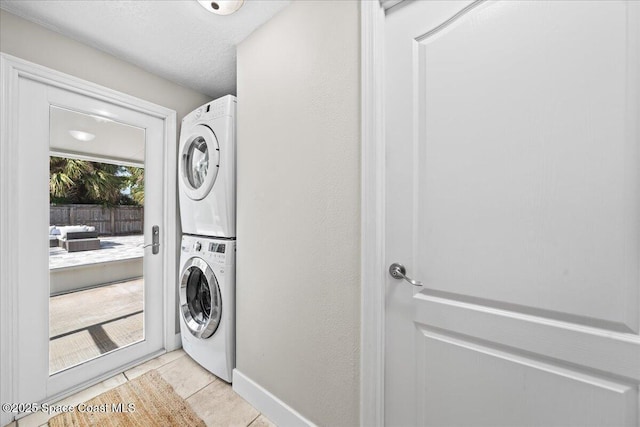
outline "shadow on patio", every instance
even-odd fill
[[[143,249],[143,235],[130,236],[101,237],[101,248],[97,250],[67,253],[63,248],[50,248],[50,334],[49,371],[54,373],[139,341],[144,338],[143,321],[143,301],[144,283],[142,277]]]

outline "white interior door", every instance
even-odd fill
[[[164,245],[160,245],[158,253],[153,255],[151,247],[146,248],[143,262],[144,282],[144,331],[142,340],[65,370],[49,375],[49,251],[46,239],[49,223],[49,150],[50,108],[54,106],[115,121],[145,130],[145,195],[144,228],[145,243],[152,243],[152,226],[165,224],[164,211],[164,120],[106,101],[25,78],[20,78],[18,94],[20,107],[17,146],[18,176],[16,180],[20,216],[17,224],[19,239],[14,244],[18,252],[19,274],[17,297],[18,308],[16,335],[17,348],[16,385],[15,402],[41,402],[93,381],[133,362],[161,351],[164,347],[163,295]],[[166,241],[162,235],[160,242]]]
[[[616,1],[508,1],[464,2],[415,1],[388,10],[385,26],[386,100],[386,261],[404,263],[409,277],[424,282],[422,287],[388,277],[386,291],[385,420],[387,425],[472,426],[637,426],[639,422],[640,340],[640,146],[638,128],[640,105],[640,3]]]

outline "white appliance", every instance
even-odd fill
[[[230,94],[202,106],[185,116],[182,122],[179,150],[179,198],[182,227],[183,233],[217,237],[235,238],[236,178],[236,135],[235,130],[236,98]]]
[[[235,253],[236,245],[235,240],[228,240],[185,235],[182,239],[180,263],[180,277],[179,284],[181,335],[183,348],[195,361],[218,377],[228,382],[232,380],[232,371],[235,366]]]

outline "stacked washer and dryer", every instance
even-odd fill
[[[183,235],[181,247],[179,288],[181,336],[184,350],[199,364],[223,380],[230,382],[235,364],[235,272],[236,142],[235,135],[236,97],[229,95],[206,104],[189,114],[183,119],[179,146],[179,201]]]

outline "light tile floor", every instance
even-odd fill
[[[273,427],[276,426],[232,390],[230,385],[211,374],[195,362],[182,350],[177,350],[160,356],[66,398],[56,403],[62,405],[77,405],[143,374],[151,370],[155,370],[173,387],[176,392],[188,402],[193,410],[208,426]],[[47,426],[47,420],[57,414],[35,413],[9,425],[9,427],[36,427]]]

